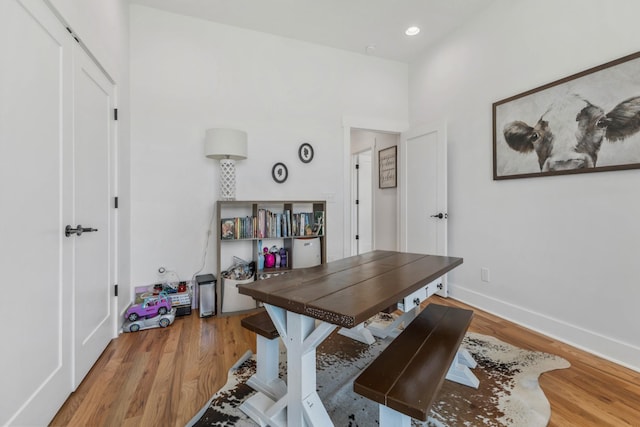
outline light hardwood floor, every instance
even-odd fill
[[[255,335],[240,327],[241,316],[199,318],[196,312],[190,316],[178,317],[171,327],[124,334],[112,341],[75,393],[71,395],[51,423],[52,426],[151,426],[155,427],[176,426],[182,427],[226,381],[227,371],[246,350],[255,351]],[[489,335],[523,348],[557,354],[571,361],[572,368],[544,373],[539,382],[551,404],[552,414],[549,426],[563,427],[568,426],[629,426],[640,427],[640,374],[481,311],[474,308],[475,314],[470,330]],[[454,300],[431,297],[428,302],[470,308]]]

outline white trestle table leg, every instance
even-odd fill
[[[287,350],[287,393],[276,402],[260,391],[243,403],[240,408],[255,421],[260,425],[300,427],[326,427],[334,426],[316,391],[316,348],[337,326],[322,321],[316,326],[315,319],[296,313],[288,312],[281,308],[266,304],[264,305],[279,333]]]
[[[356,326],[352,328],[342,328],[337,332],[340,334],[347,337],[363,343],[369,345],[373,344],[376,341],[371,331],[364,326],[364,323],[361,323]]]
[[[370,323],[367,327],[372,334],[376,337],[383,339],[389,336],[394,337],[398,336],[400,332],[399,327],[404,324],[405,327],[414,320],[419,313],[420,307],[416,306],[408,311],[403,312],[403,314],[399,316],[392,322],[387,325],[383,328],[378,327],[375,323]]]

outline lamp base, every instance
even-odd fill
[[[236,182],[235,177],[235,160],[231,159],[221,159],[220,162],[221,171],[220,178],[220,198],[223,200],[235,200],[235,186]]]

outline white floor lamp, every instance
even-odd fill
[[[243,131],[233,129],[214,128],[206,130],[205,147],[205,153],[206,157],[220,160],[221,173],[220,178],[220,196],[222,200],[235,200],[235,160],[242,160],[247,158],[247,133]]]

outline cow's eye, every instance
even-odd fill
[[[540,136],[538,132],[532,132],[529,138],[530,142],[534,142],[538,140],[540,137]]]
[[[596,123],[596,127],[602,129],[606,128],[608,125],[608,121],[606,117],[601,117]]]

